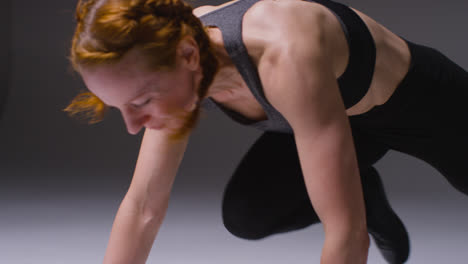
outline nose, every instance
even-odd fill
[[[140,114],[134,113],[136,112],[126,111],[121,111],[127,130],[129,134],[136,135],[150,118],[148,115]]]

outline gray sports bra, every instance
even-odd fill
[[[266,113],[268,119],[261,121],[251,120],[240,114],[225,107],[211,98],[205,99],[202,104],[206,109],[220,109],[232,119],[244,125],[250,126],[265,131],[271,131],[293,133],[292,129],[287,121],[267,100],[264,94],[262,85],[255,65],[251,60],[242,39],[242,20],[246,11],[259,0],[239,0],[239,1],[203,15],[200,19],[205,26],[215,26],[221,30],[226,50],[247,85]],[[340,22],[347,39],[350,52],[348,65],[344,73],[337,79],[346,109],[359,102],[369,89],[374,70],[376,50],[373,38],[364,22],[354,11],[345,5],[328,0],[306,0],[324,5],[332,11]]]

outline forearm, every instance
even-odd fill
[[[317,206],[321,209],[319,214],[322,220],[325,233],[325,240],[322,252],[321,264],[363,264],[367,263],[367,259],[369,244],[369,238],[367,228],[367,222],[361,188],[359,188],[361,184],[358,176],[359,172],[353,165],[349,167],[348,172],[357,176],[351,177],[359,180],[345,183],[346,188],[340,191],[334,196],[337,201],[343,201],[338,204],[330,204],[326,210]],[[335,210],[329,211],[330,207],[335,207]],[[335,191],[340,189],[338,186]]]
[[[316,151],[310,151],[306,148],[298,147],[306,185],[312,204],[323,224],[325,235],[325,242],[322,254],[322,264],[362,264],[366,263],[368,247],[368,239],[365,208],[358,166],[351,134],[343,132],[349,130],[344,122],[337,122],[325,127],[322,133],[313,139],[306,138],[300,140],[300,144],[314,146]]]
[[[346,188],[341,189],[335,196],[338,201],[343,201],[339,204],[329,204],[328,208],[335,207],[336,211],[320,211],[325,233],[325,241],[322,253],[321,264],[363,264],[367,263],[367,259],[369,244],[369,238],[367,228],[367,221],[365,211],[364,201],[362,193],[359,172],[356,166],[345,166],[344,164],[340,167],[334,167],[340,170],[339,168],[348,168],[347,170],[351,176],[349,179],[357,179],[356,181],[340,182],[345,184]],[[334,168],[329,173],[333,175]],[[338,186],[335,190],[340,190]]]
[[[146,214],[140,209],[137,203],[126,197],[122,202],[115,218],[106,252],[103,263],[106,264],[136,264],[145,263],[155,238],[165,214],[165,207],[158,216],[158,214]]]
[[[310,153],[308,157],[313,157],[304,162],[303,169],[310,199],[323,225],[325,233],[325,241],[322,253],[321,264],[362,264],[366,263],[369,241],[367,230],[366,216],[363,196],[357,163],[352,147],[352,141],[333,137],[334,140],[323,138],[330,135],[330,133],[322,137],[315,145],[320,148],[320,141],[327,143],[330,148],[322,147],[318,157]]]

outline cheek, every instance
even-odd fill
[[[191,94],[184,94],[184,95],[171,98],[174,100],[169,101],[166,106],[167,106],[166,110],[170,112],[173,114],[180,113],[181,111],[185,112],[188,106],[192,104],[194,100],[194,96]]]
[[[193,83],[191,75],[187,74],[172,78],[170,82],[164,84],[172,89],[166,93],[159,98],[155,100],[154,104],[158,111],[165,114],[174,114],[179,113],[185,109],[195,101],[196,97],[196,93],[193,87]]]
[[[163,100],[158,99],[158,101],[157,102],[153,102],[148,108],[146,112],[150,115],[152,116],[159,117],[168,117],[173,110],[172,109],[168,102]]]
[[[178,111],[186,109],[189,105],[193,104],[196,98],[196,94],[191,85],[187,83],[185,83],[175,90],[174,88],[174,92],[167,98],[166,105],[171,108],[172,111]]]
[[[175,96],[160,98],[156,100],[149,106],[148,110],[148,114],[153,116],[165,118],[170,117],[180,112],[189,102],[188,97]]]

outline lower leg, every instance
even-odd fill
[[[399,264],[403,263],[408,259],[410,247],[408,234],[404,225],[400,219],[392,209],[386,197],[382,182],[378,173],[374,167],[371,167],[365,171],[361,172],[362,183],[365,201],[368,230],[380,251],[389,264]]]

